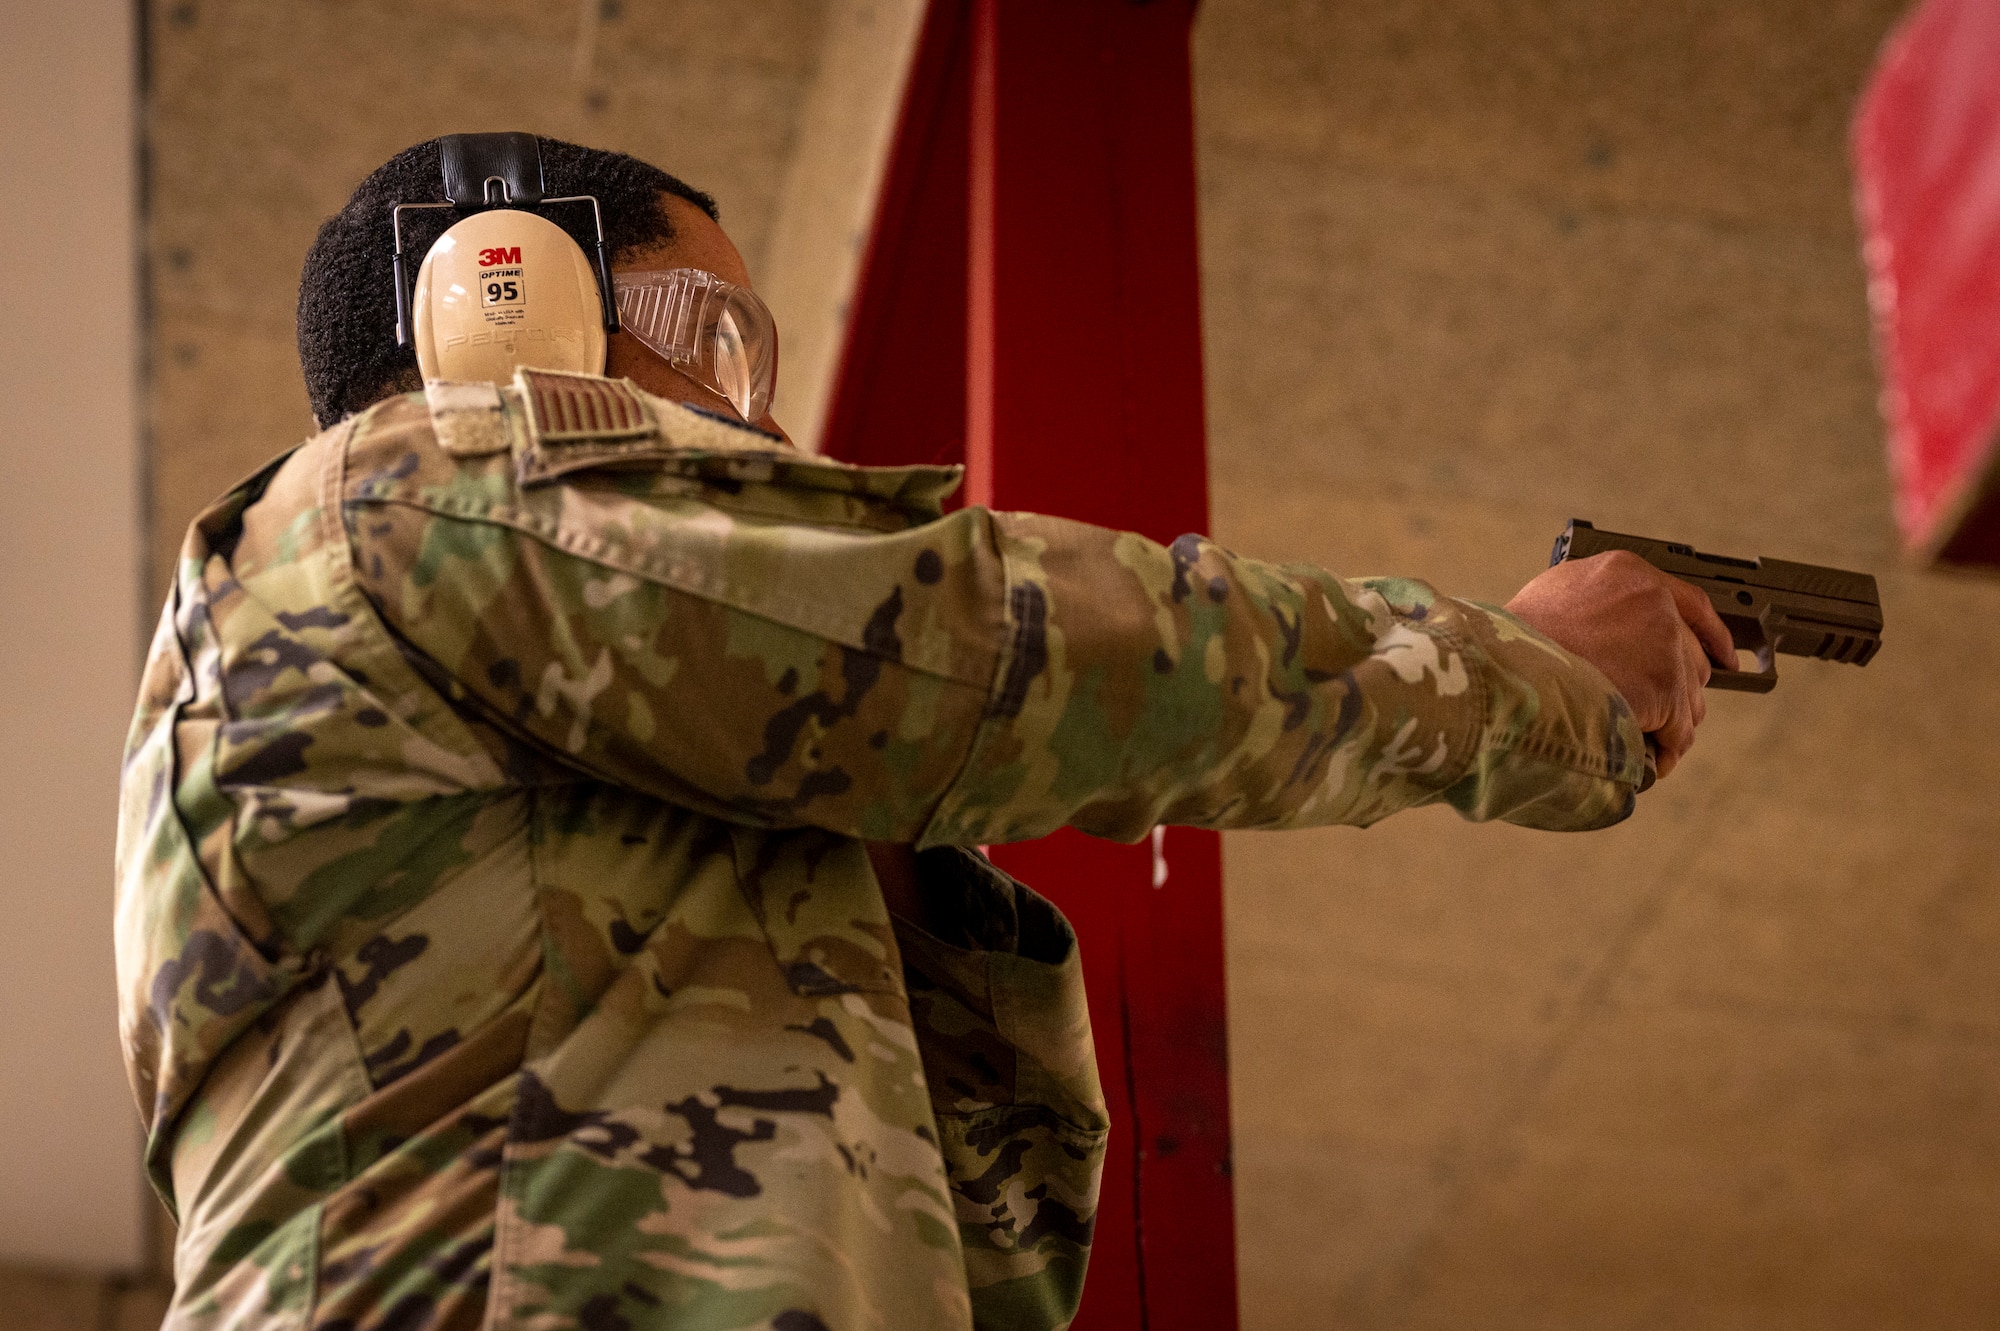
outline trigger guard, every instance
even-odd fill
[[[1755,655],[1756,671],[1718,668],[1712,670],[1707,687],[1720,690],[1764,693],[1774,689],[1778,678],[1775,664],[1776,640],[1765,621],[1769,608],[1763,615],[1754,616],[1719,612],[1719,616],[1730,630],[1733,645],[1738,649],[1751,651]]]

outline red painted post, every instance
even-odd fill
[[[1187,0],[933,0],[902,115],[827,430],[828,453],[864,462],[965,458],[968,502],[1057,513],[1168,539],[1208,527]],[[1126,847],[1070,833],[995,851],[996,860],[1058,901],[1078,927],[1114,1134],[1080,1328],[1233,1328],[1237,1318],[1230,1172],[1219,840],[1211,833],[1172,828],[1154,842]]]
[[[1034,509],[1140,531],[1161,541],[1208,527],[1187,3],[1110,0],[976,0],[974,28],[967,463],[969,500],[1002,509]],[[995,852],[1000,863],[1055,898],[1078,926],[1117,1141],[1106,1174],[1098,1243],[1079,1327],[1217,1327],[1235,1322],[1234,1257],[1228,1143],[1219,839],[1211,834],[1175,829],[1164,837],[1166,880],[1156,889],[1153,847],[1120,847],[1071,833]]]

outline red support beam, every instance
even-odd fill
[[[1168,540],[1208,524],[1187,0],[933,0],[912,72],[825,436],[830,455],[870,463],[964,459],[968,502],[1069,516]],[[1071,833],[995,850],[995,860],[1057,901],[1078,927],[1114,1137],[1079,1330],[1232,1328],[1236,1321],[1219,840],[1211,833],[1173,828],[1150,844],[1122,846]]]

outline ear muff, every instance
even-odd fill
[[[561,227],[536,214],[514,209],[493,209],[470,216],[448,228],[427,253],[417,275],[414,294],[414,345],[424,380],[510,381],[517,366],[599,375],[606,365],[606,340],[598,281],[582,249]]]

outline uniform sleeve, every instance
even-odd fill
[[[1165,547],[1141,537],[1041,516],[1004,513],[993,520],[1007,594],[1008,639],[983,726],[967,763],[926,832],[927,842],[1002,842],[1042,835],[1063,823],[1112,839],[1135,840],[1157,823],[1223,828],[1285,828],[1331,823],[1368,824],[1400,809],[1443,799],[1465,816],[1551,829],[1589,829],[1629,815],[1642,769],[1642,738],[1624,700],[1596,669],[1501,610],[1441,596],[1424,583],[1400,579],[1343,580],[1316,568],[1250,561],[1191,534]]]
[[[1418,582],[1344,582],[1318,570],[1260,564],[1190,536],[1171,546],[1075,522],[970,509],[898,531],[761,514],[754,495],[665,490],[643,474],[576,479],[527,491],[472,471],[429,484],[432,460],[387,449],[346,485],[354,575],[383,618],[466,706],[589,774],[752,826],[812,825],[875,840],[970,844],[1038,837],[1066,824],[1110,838],[1137,839],[1159,821],[1222,828],[1369,822],[1405,806],[1446,799],[1467,816],[1559,828],[1598,827],[1629,813],[1641,759],[1629,711],[1601,675],[1500,612],[1440,597]]]

